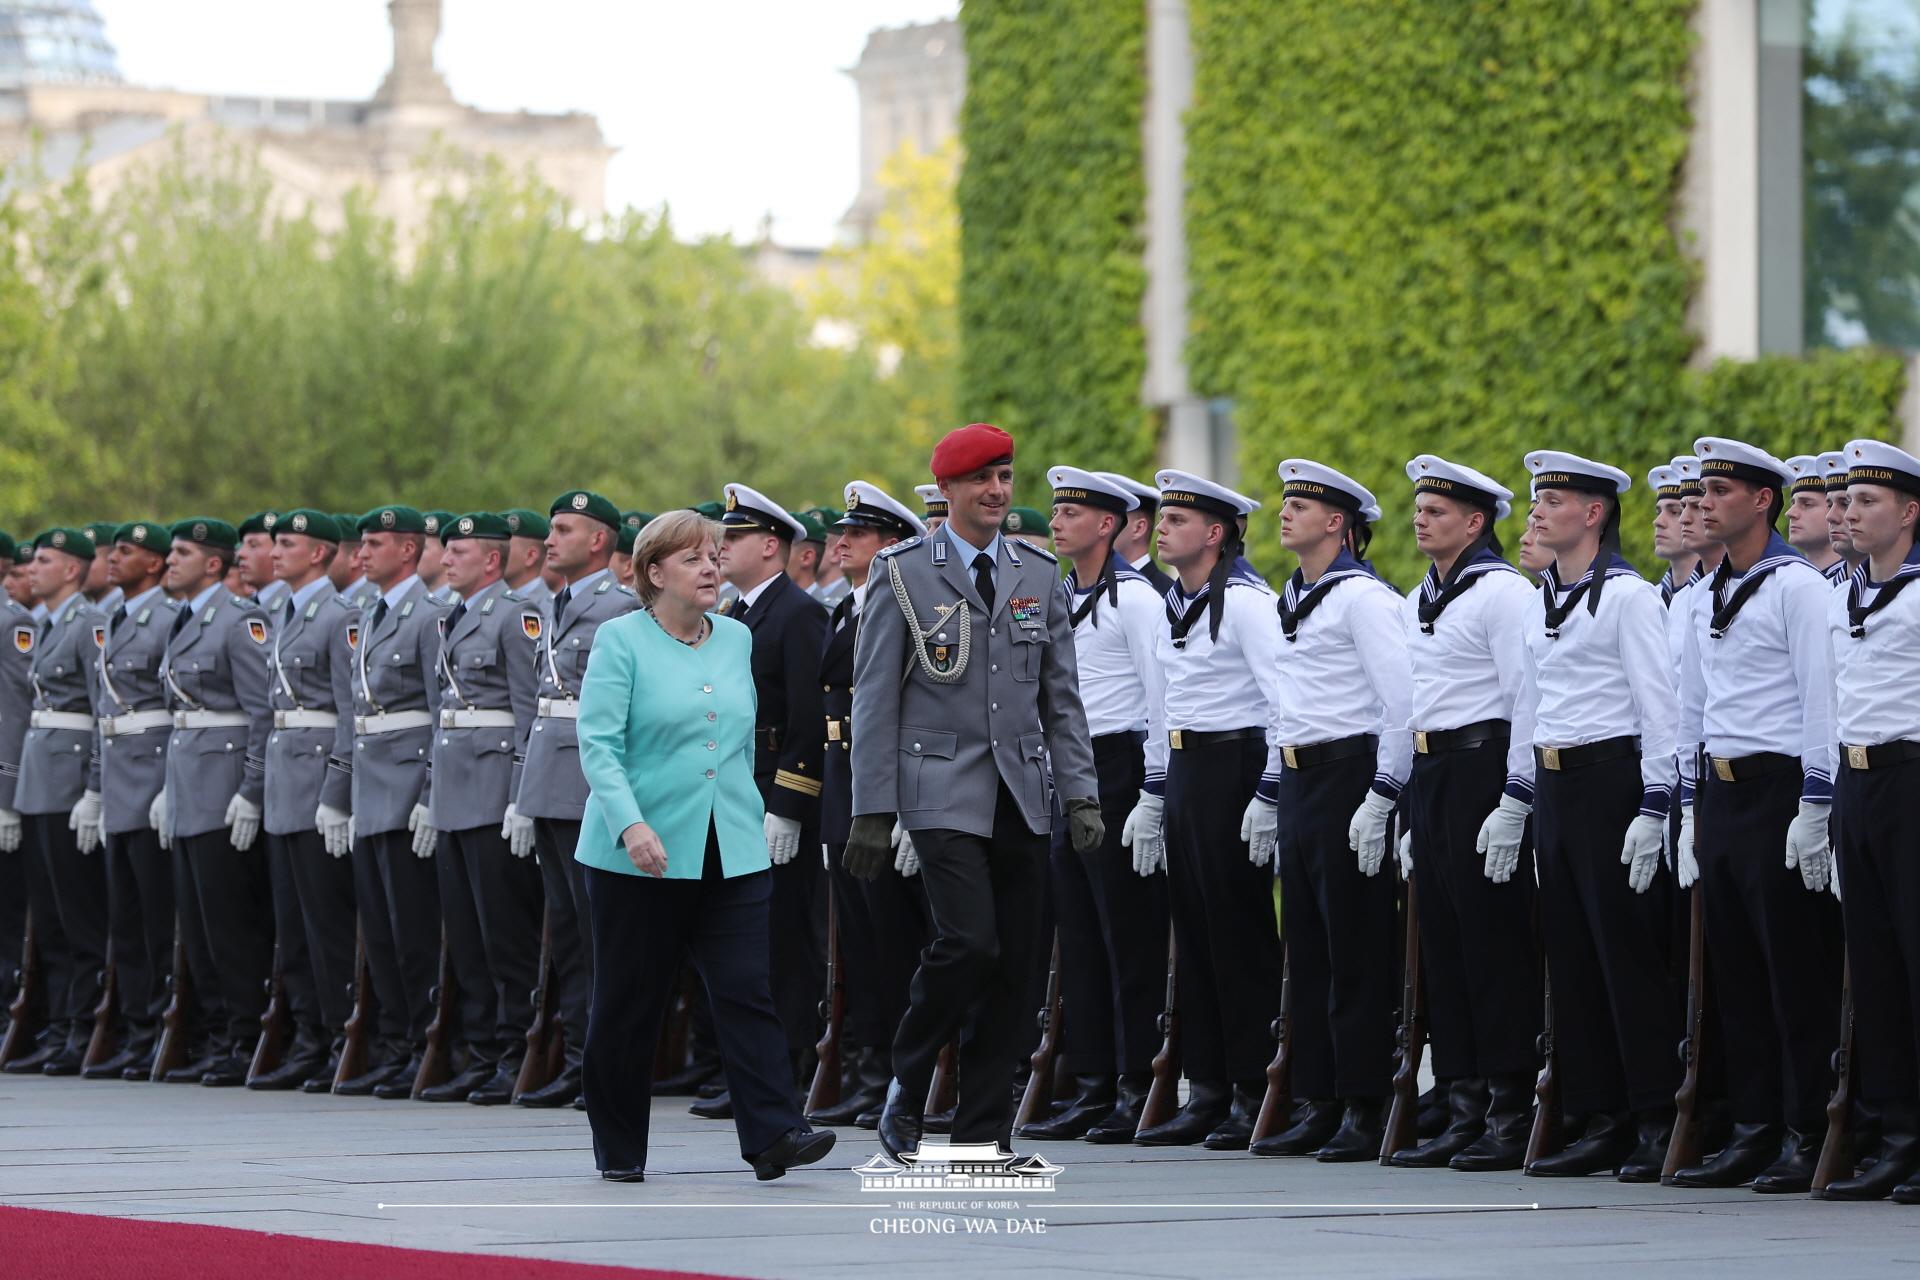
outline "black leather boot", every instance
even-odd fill
[[[1635,1146],[1618,1170],[1617,1179],[1624,1183],[1645,1183],[1659,1181],[1672,1135],[1675,1114],[1671,1108],[1655,1108],[1635,1114]]]
[[[1824,1140],[1824,1130],[1807,1133],[1788,1127],[1780,1156],[1753,1181],[1752,1190],[1765,1194],[1802,1194],[1809,1191]]]
[[[1470,1172],[1512,1171],[1522,1168],[1533,1122],[1534,1078],[1530,1075],[1506,1075],[1487,1078],[1489,1101],[1482,1135],[1449,1161],[1449,1169]]]
[[[852,1075],[854,1088],[844,1093],[840,1103],[807,1114],[809,1122],[817,1125],[842,1126],[854,1124],[860,1115],[873,1110],[882,1105],[890,1078],[888,1064],[880,1051],[872,1048],[862,1048],[856,1052]]]
[[[1386,1105],[1381,1099],[1349,1099],[1339,1128],[1331,1139],[1315,1155],[1316,1161],[1328,1163],[1355,1162],[1378,1159],[1384,1139]]]
[[[42,1038],[30,1053],[9,1060],[0,1070],[10,1074],[42,1074],[43,1067],[64,1047],[63,1042],[55,1042],[47,1038]]]
[[[715,1096],[698,1100],[688,1108],[689,1114],[705,1119],[720,1120],[733,1118],[734,1112],[729,1091],[723,1090]]]
[[[1116,1102],[1109,1114],[1094,1124],[1083,1136],[1090,1143],[1106,1145],[1132,1142],[1137,1134],[1140,1114],[1152,1084],[1151,1073],[1129,1074],[1119,1076],[1116,1091]]]
[[[1134,1140],[1139,1145],[1192,1145],[1200,1142],[1227,1118],[1232,1104],[1231,1090],[1225,1082],[1191,1081],[1188,1101],[1172,1118],[1160,1125],[1137,1131]]]
[[[890,1081],[887,1094],[877,1125],[877,1136],[882,1147],[894,1160],[918,1150],[923,1131],[925,1089],[910,1090],[897,1079]]]
[[[1673,1185],[1698,1188],[1723,1188],[1739,1186],[1751,1181],[1781,1156],[1786,1132],[1785,1126],[1777,1123],[1747,1124],[1735,1123],[1729,1142],[1712,1159],[1701,1165],[1678,1170]]]
[[[703,1085],[716,1079],[720,1075],[721,1066],[717,1057],[700,1055],[681,1070],[654,1083],[652,1089],[653,1096],[692,1096]]]
[[[1526,1175],[1548,1177],[1581,1177],[1604,1172],[1612,1175],[1631,1153],[1635,1142],[1635,1135],[1624,1113],[1599,1112],[1590,1117],[1582,1137],[1557,1154],[1543,1157],[1525,1168]]]
[[[950,1134],[957,1114],[957,1104],[941,1111],[923,1115],[922,1128],[925,1133]]]
[[[1815,1194],[1816,1198],[1835,1200],[1862,1201],[1884,1199],[1903,1184],[1909,1183],[1920,1166],[1920,1109],[1909,1103],[1882,1104],[1880,1122],[1881,1138],[1873,1153],[1870,1167],[1854,1176],[1836,1180]]]
[[[123,1079],[127,1069],[143,1061],[150,1061],[153,1048],[153,1040],[142,1038],[130,1043],[108,1058],[91,1066],[83,1067],[80,1074],[83,1079]]]
[[[1484,1132],[1489,1101],[1488,1083],[1484,1078],[1467,1077],[1452,1080],[1447,1091],[1449,1123],[1439,1134],[1417,1145],[1394,1153],[1389,1162],[1394,1168],[1433,1168],[1447,1165],[1454,1155],[1470,1146]]]
[[[521,1063],[512,1059],[495,1064],[492,1076],[467,1094],[465,1099],[469,1104],[485,1106],[505,1105],[513,1101],[514,1091],[517,1084]]]
[[[1117,1101],[1117,1078],[1112,1074],[1080,1074],[1074,1076],[1075,1094],[1062,1109],[1050,1116],[1020,1127],[1016,1135],[1024,1139],[1053,1140],[1073,1140],[1081,1137],[1112,1113]]]
[[[294,1041],[284,1052],[280,1066],[271,1071],[251,1076],[246,1082],[247,1088],[258,1091],[288,1090],[297,1088],[323,1065],[328,1056],[328,1045],[320,1036],[308,1029],[297,1030]]]
[[[1424,1142],[1436,1137],[1446,1129],[1451,1121],[1449,1090],[1452,1081],[1436,1080],[1436,1084],[1420,1095],[1418,1100],[1416,1130],[1419,1139]]]
[[[1337,1100],[1308,1100],[1294,1109],[1291,1126],[1281,1132],[1251,1143],[1249,1148],[1253,1154],[1274,1157],[1315,1155],[1333,1137],[1340,1127],[1343,1109]]]
[[[493,1079],[496,1068],[493,1062],[475,1058],[460,1073],[441,1083],[422,1090],[418,1099],[425,1102],[450,1102],[465,1101],[471,1093]],[[376,1088],[375,1097],[389,1096]]]
[[[199,1083],[207,1073],[226,1060],[226,1055],[209,1049],[185,1064],[165,1073],[162,1078],[163,1083]]]
[[[375,1084],[369,1091],[373,1097],[385,1100],[395,1100],[410,1099],[423,1064],[423,1056],[416,1052],[394,1069],[384,1081]]]
[[[375,1088],[392,1080],[396,1074],[408,1067],[417,1068],[418,1064],[402,1051],[395,1053],[390,1051],[372,1060],[361,1074],[336,1083],[330,1091],[339,1096],[370,1096]],[[412,1078],[409,1074],[407,1081],[410,1089]]]
[[[331,1052],[299,1086],[302,1093],[317,1094],[330,1093],[339,1069],[339,1055]]]
[[[563,1107],[569,1105],[580,1096],[581,1085],[579,1065],[571,1065],[566,1067],[550,1082],[538,1089],[527,1091],[513,1100],[519,1105],[536,1108]]]
[[[1202,1145],[1208,1150],[1244,1150],[1248,1148],[1264,1095],[1264,1081],[1234,1084],[1228,1116],[1206,1136]]]

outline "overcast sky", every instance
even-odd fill
[[[825,244],[857,187],[857,108],[853,82],[841,72],[857,60],[869,29],[952,16],[955,0],[447,0],[437,62],[460,101],[492,110],[591,111],[617,153],[609,169],[608,206],[669,207],[682,232],[753,234],[763,213],[774,213],[776,239],[795,245]],[[372,95],[392,60],[386,0],[95,0],[126,77],[135,83],[213,93],[358,99]]]

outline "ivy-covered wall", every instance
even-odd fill
[[[1043,468],[1062,462],[1149,475],[1156,455],[1155,429],[1140,399],[1145,360],[1141,313],[1144,284],[1142,116],[1146,89],[1144,0],[967,0],[960,13],[968,60],[968,86],[961,122],[965,162],[957,193],[962,221],[961,412],[1011,430],[1020,444],[1022,502],[1044,499]]]

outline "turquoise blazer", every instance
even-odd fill
[[[639,876],[620,838],[631,824],[644,821],[657,833],[667,853],[666,879],[699,879],[702,874],[710,820],[717,833],[724,876],[735,877],[770,867],[764,832],[764,808],[753,775],[757,697],[751,669],[752,635],[742,622],[709,614],[713,634],[695,649],[666,634],[649,613],[639,610],[602,624],[595,637],[580,696],[577,732],[581,765],[590,790],[575,851],[576,861],[606,871]]]

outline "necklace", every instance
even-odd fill
[[[646,610],[663,632],[680,643],[689,647],[696,647],[705,639],[710,623],[703,613],[695,637],[690,640],[673,633],[660,619],[656,611],[649,606]]]

